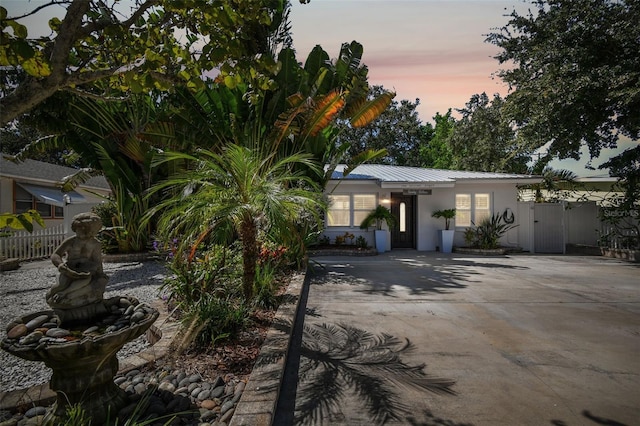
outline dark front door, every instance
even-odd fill
[[[416,216],[415,211],[415,195],[405,195],[401,193],[391,193],[391,212],[396,219],[395,225],[391,232],[391,249],[404,248],[415,249],[415,228],[416,230],[415,220]]]

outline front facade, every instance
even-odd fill
[[[386,250],[403,249],[416,249],[420,251],[438,251],[438,230],[444,229],[445,220],[432,217],[433,211],[456,208],[456,217],[452,220],[451,229],[455,230],[454,246],[464,246],[464,230],[484,218],[498,213],[514,219],[519,225],[518,208],[518,186],[540,181],[538,177],[525,175],[439,170],[383,165],[360,165],[344,178],[342,173],[344,167],[338,166],[326,189],[329,207],[325,222],[324,235],[334,242],[336,237],[347,235],[363,236],[371,247],[375,246],[373,229],[361,230],[360,224],[366,215],[378,205],[382,205],[390,209],[396,220],[394,228],[390,230]],[[506,247],[522,247],[523,241],[530,237],[519,231],[519,227],[508,232],[500,243]]]
[[[105,179],[101,177],[93,178],[73,191],[64,194],[59,188],[63,178],[74,173],[76,169],[33,160],[27,160],[15,163],[6,159],[0,154],[0,212],[5,213],[22,213],[32,209],[37,210],[43,218],[47,228],[70,223],[70,219],[78,213],[90,210],[92,206],[104,201],[110,193],[110,189]]]

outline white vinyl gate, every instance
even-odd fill
[[[564,207],[564,203],[534,203],[534,251],[537,253],[565,253]]]

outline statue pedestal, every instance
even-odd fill
[[[117,298],[123,305],[116,305],[108,320],[104,319],[94,323],[76,324],[68,330],[70,334],[65,338],[57,339],[42,337],[37,340],[29,339],[29,335],[13,338],[2,339],[1,348],[18,357],[32,361],[40,361],[53,370],[50,388],[57,393],[57,401],[46,417],[55,425],[57,418],[62,418],[70,407],[76,405],[85,410],[85,416],[92,419],[92,424],[97,425],[103,424],[107,419],[115,419],[118,411],[127,404],[127,394],[112,381],[118,370],[117,352],[126,344],[144,333],[159,316],[158,311],[131,298]],[[20,324],[27,324],[35,318],[53,318],[54,311],[43,311],[19,318],[15,323]],[[41,336],[47,333],[47,328],[40,327],[33,332]],[[93,326],[97,326],[95,331],[86,331]]]

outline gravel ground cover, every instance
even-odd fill
[[[0,338],[6,338],[6,325],[16,318],[27,314],[50,309],[45,300],[46,291],[57,281],[57,271],[50,261],[25,262],[18,270],[0,272]],[[150,303],[161,297],[160,290],[166,276],[166,269],[161,262],[148,261],[144,262],[104,263],[104,272],[110,277],[104,296],[105,298],[128,295],[136,298],[141,302]],[[52,372],[43,363],[26,361],[0,350],[0,381],[2,392],[25,388],[49,381]],[[145,348],[148,344],[144,335],[126,345],[118,354],[118,358],[122,359]]]

